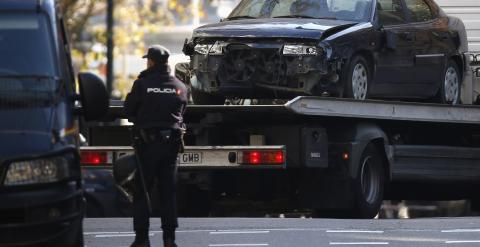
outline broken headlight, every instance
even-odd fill
[[[201,44],[196,44],[194,48],[195,52],[199,53],[200,54],[204,55],[208,54],[209,49],[210,51],[211,45]]]
[[[224,52],[224,48],[225,48],[227,44],[224,42],[217,41],[216,43],[212,45],[210,44],[197,44],[194,49],[195,49],[195,53],[196,52],[203,55],[208,55],[206,54],[213,55],[222,55]]]
[[[316,46],[302,45],[294,45],[288,44],[283,46],[283,55],[317,55],[318,53],[318,49]]]

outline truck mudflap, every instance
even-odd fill
[[[179,169],[249,169],[286,169],[286,147],[282,145],[277,146],[185,146],[185,152],[179,154],[178,159],[178,163]],[[80,148],[81,158],[81,163],[82,167],[105,169],[112,168],[118,158],[124,155],[132,154],[134,152],[132,147],[128,146],[86,146]]]

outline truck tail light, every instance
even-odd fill
[[[109,163],[108,153],[104,151],[81,151],[81,165],[94,165],[92,166],[100,165],[104,165],[108,163]]]
[[[342,159],[346,161],[348,161],[350,158],[350,154],[348,152],[344,152],[342,155]]]
[[[283,151],[267,150],[253,150],[249,151],[243,151],[242,154],[242,159],[240,160],[241,164],[260,165],[280,165],[285,163],[285,156]]]

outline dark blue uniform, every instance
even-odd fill
[[[164,234],[164,238],[174,238],[174,231],[178,227],[176,203],[176,191],[177,157],[181,145],[180,134],[183,128],[183,116],[187,103],[187,90],[184,84],[177,79],[169,75],[168,65],[157,65],[142,72],[134,83],[131,91],[127,96],[124,106],[125,111],[129,120],[134,123],[135,129],[142,132],[141,141],[137,148],[144,174],[146,187],[150,190],[157,179],[161,210],[162,227]],[[135,181],[136,190],[134,194],[134,229],[137,235],[142,235],[148,238],[149,220],[149,214],[145,194],[142,190],[142,185],[137,173]]]
[[[127,96],[124,106],[127,116],[138,128],[160,127],[177,129],[182,128],[183,120],[183,116],[187,103],[187,89],[184,84],[174,77],[170,76],[168,66],[164,65],[160,65],[148,69],[140,73],[139,77],[134,83],[131,91]]]

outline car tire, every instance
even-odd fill
[[[373,144],[369,144],[364,151],[359,162],[357,175],[352,184],[355,198],[354,201],[354,206],[352,216],[356,218],[368,219],[373,218],[377,215],[380,209],[383,199],[384,192],[385,170],[381,155]]]
[[[192,99],[194,104],[197,105],[224,105],[225,101],[225,97],[211,94],[203,92],[193,87],[191,88],[192,92]]]
[[[438,102],[443,104],[447,104],[454,105],[459,104],[461,100],[460,98],[461,94],[461,82],[459,70],[458,66],[453,60],[449,60],[443,74],[441,83],[440,84],[437,96],[436,97]]]
[[[360,100],[365,100],[369,98],[369,93],[371,81],[371,70],[366,59],[361,56],[356,55],[352,58],[350,63],[347,69],[345,78],[344,83],[344,97],[349,98]]]

